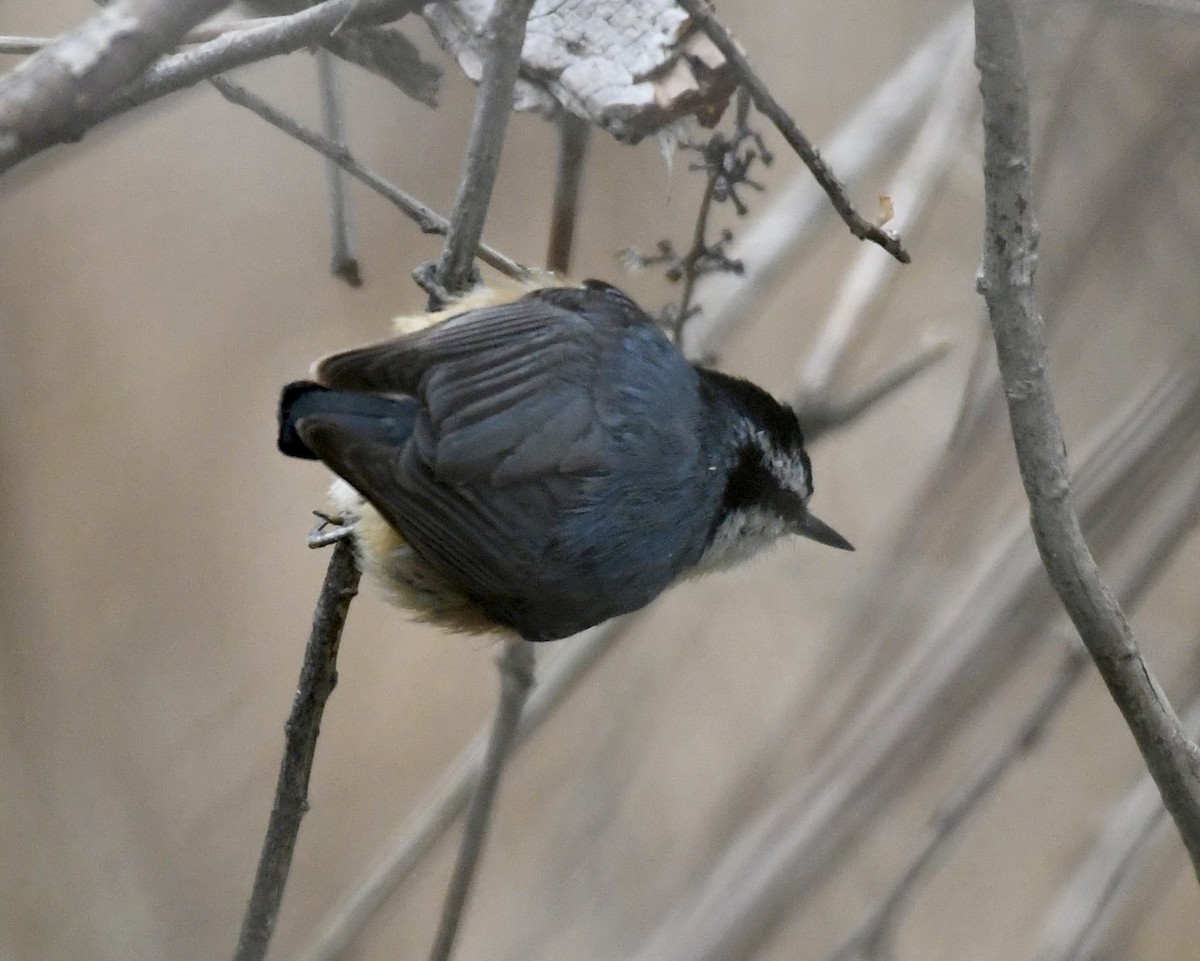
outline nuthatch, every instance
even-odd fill
[[[289,384],[281,394],[279,448],[290,456],[321,460],[346,482],[334,488],[338,508],[353,519],[359,561],[401,604],[431,622],[468,633],[507,629],[532,642],[558,639],[644,606],[680,577],[730,567],[789,533],[851,551],[849,542],[807,510],[814,485],[796,413],[750,382],[690,364],[650,318],[620,290],[596,280],[579,287],[545,287],[503,304],[461,305],[440,323],[387,341],[330,356],[314,365],[313,380]]]

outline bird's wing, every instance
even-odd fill
[[[330,389],[409,394],[420,398],[425,413],[415,438],[437,478],[443,482],[501,485],[552,475],[600,471],[611,465],[613,452],[605,433],[628,427],[616,421],[627,414],[636,422],[642,410],[626,408],[645,402],[672,381],[693,378],[691,369],[648,317],[619,291],[596,283],[586,288],[548,288],[507,304],[473,310],[416,333],[329,357],[316,366],[316,379]]]
[[[518,598],[535,589],[530,576],[544,572],[548,553],[562,545],[571,512],[580,510],[583,486],[610,477],[634,487],[644,481],[643,470],[683,473],[694,469],[696,373],[648,317],[619,291],[596,287],[547,289],[505,305],[471,311],[427,330],[329,358],[317,366],[316,379],[332,389],[412,394],[422,404],[410,442],[400,447],[349,432],[339,425],[308,417],[300,426],[305,441],[325,462],[363,494],[419,552],[482,593]],[[587,519],[596,537],[604,536],[603,526]]]

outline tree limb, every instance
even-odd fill
[[[1037,229],[1033,218],[1028,99],[1024,62],[1015,10],[1009,0],[975,0],[978,63],[984,104],[985,251],[980,286],[988,307],[1022,480],[1030,503],[1034,536],[1049,578],[1126,721],[1171,814],[1200,877],[1200,756],[1141,655],[1119,604],[1104,583],[1082,534],[1073,503],[1061,425],[1048,382],[1042,320],[1034,308],[1033,291]]]
[[[433,277],[436,287],[429,289],[431,310],[442,306],[443,294],[453,295],[471,288],[476,277],[474,262],[497,173],[507,127],[513,106],[513,92],[518,72],[528,16],[535,0],[498,0],[486,27],[489,43],[468,148],[444,248]]]
[[[164,51],[173,48],[194,25],[227,5],[226,0],[117,0],[81,24],[58,38],[0,78],[0,174],[38,151],[71,135],[76,119],[142,73]]]
[[[102,122],[231,69],[313,46],[347,23],[368,24],[391,21],[419,7],[420,0],[328,0],[289,16],[248,21],[244,29],[224,30],[213,38],[183,51],[162,57],[99,99],[91,98],[49,133],[35,142],[24,143],[15,153],[5,154],[3,84],[18,71],[0,79],[0,173],[36,152],[58,143],[76,140]]]
[[[318,601],[292,710],[285,727],[286,741],[273,805],[255,878],[234,957],[235,961],[260,961],[265,955],[274,929],[302,818],[308,808],[307,792],[324,706],[337,681],[336,657],[350,602],[356,596],[360,574],[356,563],[352,539],[344,538],[335,545]]]

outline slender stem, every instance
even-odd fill
[[[749,91],[758,110],[770,118],[780,133],[812,173],[854,236],[874,242],[902,263],[908,263],[911,259],[898,238],[866,220],[856,211],[846,196],[844,188],[812,143],[808,140],[791,117],[770,92],[730,35],[702,5],[705,0],[679,0],[679,4],[722,52]]]
[[[436,284],[446,293],[452,295],[470,289],[475,277],[474,263],[497,174],[508,121],[513,107],[513,93],[519,69],[528,15],[534,0],[498,0],[484,30],[487,51],[466,158],[443,251],[435,272]],[[440,307],[439,298],[431,295],[431,308]]]
[[[362,283],[356,253],[346,174],[335,160],[326,157],[326,169],[331,223],[331,272],[344,280],[352,287],[359,287]],[[333,55],[326,48],[319,48],[315,54],[318,74],[323,131],[326,138],[338,146],[345,148],[344,117],[342,107],[337,64]]]
[[[1061,424],[1046,374],[1047,360],[1042,319],[1033,305],[1037,231],[1034,220],[1028,97],[1025,66],[1016,12],[1009,0],[976,0],[976,60],[980,70],[984,109],[985,250],[980,285],[988,307],[1022,480],[1030,503],[1034,535],[1048,576],[1126,721],[1186,845],[1196,873],[1200,878],[1200,756],[1137,646],[1122,609],[1103,580],[1081,532],[1070,483]]]
[[[534,681],[535,660],[532,645],[527,640],[508,642],[499,663],[501,682],[500,699],[480,777],[467,812],[464,833],[454,870],[445,898],[441,919],[430,957],[431,961],[446,961],[450,956],[484,843],[501,775],[517,732],[523,708]]]
[[[351,539],[343,539],[335,545],[316,607],[293,706],[285,727],[286,742],[277,783],[275,797],[253,886],[234,957],[235,961],[260,961],[264,958],[275,926],[301,822],[308,808],[307,794],[323,709],[337,681],[336,657],[351,599],[356,595],[360,576]]]
[[[348,150],[304,126],[239,85],[222,77],[214,77],[209,81],[229,101],[248,109],[269,123],[333,161],[354,177],[393,203],[425,233],[445,235],[449,228],[449,221],[422,202],[359,163]],[[524,279],[528,274],[526,268],[486,244],[481,244],[478,251],[480,259],[504,274],[518,280]]]
[[[729,249],[729,256],[745,264],[744,274],[717,273],[706,276],[700,290],[704,310],[691,319],[684,332],[683,347],[691,358],[708,358],[717,353],[739,325],[760,314],[769,298],[792,274],[806,245],[812,241],[832,210],[824,193],[807,174],[799,174],[772,191],[773,199],[738,235]],[[934,28],[892,75],[881,82],[829,139],[827,157],[852,182],[859,181],[872,170],[893,159],[917,119],[922,116],[945,77],[945,66],[960,37],[973,31],[970,6],[963,3]]]
[[[546,264],[548,270],[561,274],[569,274],[576,226],[578,218],[580,186],[591,126],[585,120],[565,112],[558,120],[559,136],[559,151]]]
[[[304,961],[335,961],[345,955],[361,931],[388,898],[467,807],[484,765],[490,733],[486,728],[475,737],[421,805],[394,842],[387,846],[378,864],[324,920],[310,947],[297,956]],[[517,734],[518,746],[547,719],[591,669],[636,623],[637,615],[614,619],[562,643],[560,650],[549,657],[523,711]]]

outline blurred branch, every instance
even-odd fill
[[[890,940],[900,915],[928,869],[971,814],[1017,762],[1032,751],[1069,700],[1069,696],[1085,674],[1088,658],[1083,648],[1074,648],[1067,655],[1037,703],[986,765],[935,818],[927,839],[910,861],[890,891],[829,957],[829,961],[848,961],[857,956],[871,957],[877,955],[882,944]]]
[[[832,430],[848,425],[881,402],[889,398],[948,354],[951,346],[947,341],[938,341],[918,348],[914,352],[883,372],[872,382],[845,398],[833,398],[826,392],[818,395],[797,392],[793,400],[793,406],[804,429],[805,437],[810,441]]]
[[[1048,575],[1132,733],[1200,876],[1200,756],[1141,655],[1118,602],[1103,582],[1084,538],[1073,505],[1061,426],[1045,372],[1046,356],[1041,323],[1033,304],[1033,281],[1037,233],[1032,212],[1028,103],[1024,63],[1015,11],[1007,0],[976,0],[977,55],[984,105],[985,253],[980,285],[988,306],[1023,484],[1030,502],[1034,534]]]
[[[946,66],[939,92],[886,193],[894,203],[896,231],[912,236],[932,203],[937,199],[942,181],[961,151],[967,122],[977,103],[977,93],[973,84],[972,43],[968,31],[963,31]],[[899,275],[896,263],[872,248],[861,248],[846,273],[836,299],[807,354],[800,375],[800,392],[817,400],[828,394],[848,351],[870,319],[882,294]]]
[[[1097,831],[1094,842],[1048,911],[1038,936],[1037,961],[1083,961],[1094,956],[1098,948],[1111,942],[1108,933],[1112,927],[1115,913],[1137,882],[1137,875],[1168,836],[1169,821],[1157,787],[1149,774],[1145,772],[1112,807]],[[1200,733],[1200,701],[1193,700],[1185,713],[1184,724],[1188,731]]]
[[[731,837],[697,886],[667,915],[633,957],[633,961],[714,961],[753,954],[783,918],[795,914],[840,862],[840,857],[909,786],[953,734],[1044,638],[1052,599],[1022,511],[980,556],[971,572],[917,630],[882,684],[855,697],[852,709],[834,723],[831,742],[787,791]],[[1186,534],[1173,517],[1164,522],[1154,511],[1164,484],[1183,479],[1179,469],[1195,446],[1200,423],[1195,411],[1199,388],[1191,371],[1166,376],[1098,429],[1080,471],[1081,501],[1092,524],[1102,519],[1114,554],[1124,563],[1123,549],[1135,529],[1138,537]],[[780,726],[780,738],[797,729],[793,718]]]
[[[298,955],[304,961],[335,961],[343,956],[379,908],[465,809],[482,770],[489,735],[486,730],[478,734],[423,803],[416,805],[416,814],[361,883],[325,919],[310,947]],[[610,621],[562,643],[562,652],[552,656],[545,665],[522,714],[514,745],[519,746],[541,725],[608,650],[636,623],[636,615]]]
[[[197,23],[227,5],[228,0],[116,0],[82,24],[66,32],[0,78],[0,174],[35,153],[76,134],[78,118],[142,73],[162,52],[171,48]]]
[[[971,814],[1015,764],[1036,745],[1065,706],[1090,661],[1085,649],[1073,645],[1041,697],[990,761],[937,816],[926,839],[888,893],[830,957],[830,961],[847,961],[858,954],[873,955],[878,944],[890,938],[901,914],[928,869]],[[1187,469],[1180,471],[1179,493],[1169,497],[1163,518],[1153,526],[1153,537],[1135,548],[1128,573],[1123,577],[1122,594],[1131,608],[1137,606],[1195,526],[1200,503],[1200,473]],[[1147,786],[1151,791],[1151,805],[1159,814],[1163,813],[1159,799],[1147,777]],[[1040,959],[1044,961],[1077,961],[1074,955],[1063,953]],[[1129,843],[1129,834],[1120,834],[1122,848]],[[1200,714],[1187,723],[1194,730]],[[1078,918],[1078,912],[1062,912],[1063,916]]]
[[[343,539],[335,545],[316,607],[293,707],[285,727],[286,741],[272,810],[253,886],[234,957],[236,961],[260,961],[265,957],[277,918],[302,817],[308,809],[307,792],[324,706],[337,681],[336,657],[350,602],[356,594],[360,576],[351,539]]]
[[[830,200],[834,208],[855,236],[876,243],[902,263],[909,263],[910,257],[898,238],[870,223],[859,215],[845,195],[845,188],[837,179],[828,165],[754,71],[744,54],[726,31],[702,6],[703,0],[679,0],[680,5],[723,53],[737,73],[741,81],[749,90],[758,110],[770,118],[784,138],[809,169]]]
[[[825,195],[809,175],[799,175],[774,193],[770,205],[751,219],[730,248],[729,255],[745,264],[744,275],[716,274],[705,278],[698,291],[705,311],[691,320],[684,332],[683,347],[691,358],[706,358],[715,354],[738,325],[761,312],[765,303],[792,268],[803,245],[813,238],[831,211]],[[972,34],[970,8],[964,4],[939,24],[896,71],[884,80],[830,138],[826,156],[853,183],[893,155],[916,118],[926,109],[945,76],[946,64],[961,36]]]
[[[238,84],[221,77],[214,77],[210,81],[225,98],[238,105],[245,107],[269,123],[333,161],[351,175],[394,204],[425,233],[445,235],[450,227],[449,222],[426,205],[359,163],[345,148],[316,133],[270,105]],[[505,275],[521,281],[529,274],[526,268],[486,244],[480,244],[478,251],[479,258]]]
[[[534,685],[535,658],[532,644],[526,640],[505,641],[505,649],[499,661],[501,696],[481,769],[467,812],[463,837],[444,902],[440,923],[430,956],[431,961],[448,961],[486,837],[500,778],[516,738],[524,706],[530,690]]]
[[[430,309],[437,309],[453,296],[469,289],[477,277],[474,262],[497,173],[509,118],[513,108],[513,94],[518,72],[528,16],[534,0],[497,0],[485,30],[489,41],[467,153],[442,254],[432,273],[419,269],[416,276],[429,295]]]
[[[579,205],[579,196],[590,131],[589,123],[564,111],[558,119],[559,146],[554,197],[551,218],[551,227],[545,266],[548,271],[563,275],[569,274]]]
[[[362,283],[353,234],[352,215],[345,172],[332,158],[326,158],[326,169],[331,231],[331,272],[352,287],[359,287]],[[325,47],[315,51],[324,137],[345,151],[344,119],[337,66],[333,56]]]

